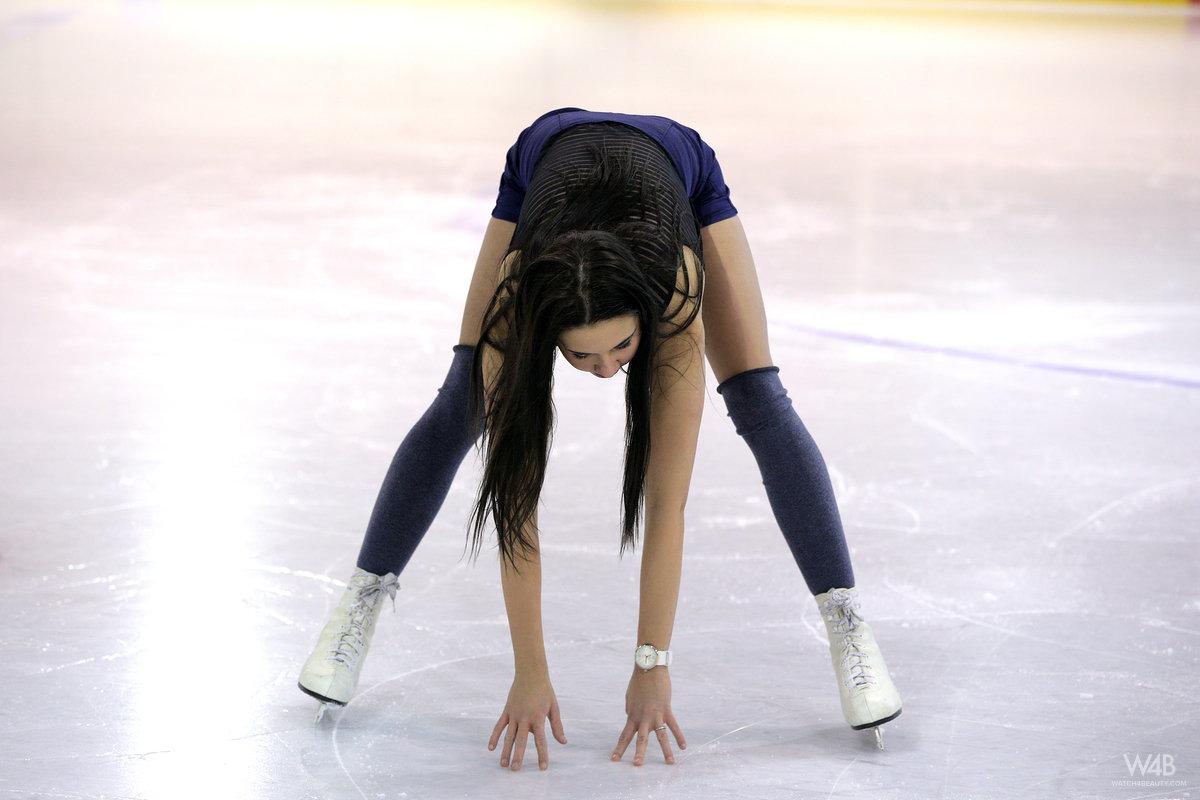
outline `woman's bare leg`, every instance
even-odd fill
[[[478,343],[484,313],[491,298],[497,288],[500,263],[515,231],[516,223],[490,216],[469,288],[462,319],[459,343],[474,346]]]
[[[745,370],[773,365],[769,347],[765,309],[754,263],[739,214],[702,228],[700,232],[705,264],[705,292],[702,304],[707,358],[719,383]]]

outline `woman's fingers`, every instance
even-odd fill
[[[562,744],[566,744],[567,741],[563,726],[557,701],[554,701],[551,706],[550,715],[551,730],[556,739]]]
[[[681,749],[686,749],[686,741],[681,729],[671,710],[669,708],[665,713],[665,722],[673,733],[680,748]]]
[[[523,759],[528,739],[529,730],[526,723],[523,719],[519,724],[517,732],[517,737],[516,751],[509,767],[514,771],[520,769]]]
[[[517,723],[510,718],[506,735],[501,751],[500,763],[502,767],[508,767],[511,759],[513,745],[515,741],[516,735]]]
[[[669,764],[674,763],[674,756],[670,744],[668,732],[666,727],[662,727],[663,723],[660,722],[656,728],[661,728],[655,731],[663,752],[665,761]]]
[[[635,727],[633,720],[629,719],[619,737],[611,757],[615,761],[620,760],[628,745],[631,740]]]
[[[619,760],[636,732],[636,745],[632,763],[637,767],[644,763],[650,737],[650,731],[653,730],[661,746],[666,763],[671,764],[676,760],[671,745],[668,729],[674,732],[681,749],[686,748],[686,742],[672,712],[667,708],[662,719],[656,723],[636,722],[630,717],[618,740],[617,745],[612,754],[612,760]]]
[[[494,750],[499,740],[500,735],[506,724],[508,715],[505,711],[500,717],[494,728],[489,740],[488,745],[488,750]]]
[[[633,764],[639,766],[643,763],[649,737],[648,732],[649,724],[644,722],[639,725],[637,732],[637,741]]]
[[[533,731],[536,749],[538,756],[539,768],[544,770],[548,768],[548,759],[549,751],[544,729],[544,723],[539,721],[534,727]]]

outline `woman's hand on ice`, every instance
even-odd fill
[[[566,744],[567,740],[563,728],[557,700],[548,676],[544,673],[516,675],[509,693],[505,708],[494,728],[488,744],[489,751],[495,749],[502,731],[507,727],[508,731],[501,748],[500,765],[515,770],[519,769],[523,760],[529,734],[533,732],[540,768],[544,770],[548,768],[549,750],[544,730],[545,721],[548,716],[553,734],[560,743]],[[514,742],[517,747],[513,753]]]
[[[610,759],[618,762],[636,733],[637,741],[633,761],[634,766],[642,766],[651,732],[657,737],[667,764],[675,763],[667,728],[673,733],[680,748],[686,749],[686,741],[681,729],[670,708],[671,688],[670,678],[666,667],[658,666],[646,672],[635,666],[626,693],[626,711],[628,719]]]

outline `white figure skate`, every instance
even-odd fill
[[[826,626],[834,671],[837,679],[844,717],[854,730],[874,728],[877,747],[883,749],[881,726],[901,714],[901,699],[893,683],[871,628],[861,616],[857,588],[835,588],[815,596]]]
[[[320,722],[330,704],[345,706],[353,696],[382,605],[384,592],[390,595],[395,612],[395,595],[398,588],[397,576],[391,572],[381,577],[356,567],[338,605],[320,633],[316,646],[303,666],[298,682],[300,690],[320,701],[315,722]]]

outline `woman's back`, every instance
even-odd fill
[[[680,244],[700,253],[699,230],[682,179],[662,146],[640,130],[617,122],[604,121],[578,124],[554,135],[540,155],[524,197],[513,238],[513,242],[526,242],[534,229],[561,215],[573,192],[595,177],[598,159],[602,153],[630,166],[618,173],[625,179],[618,185],[610,187],[637,201],[630,204],[628,217],[662,227],[671,226]],[[630,244],[639,257],[647,261],[660,257],[647,242],[632,240]]]

